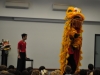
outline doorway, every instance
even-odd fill
[[[94,53],[94,68],[100,68],[100,34],[95,34],[95,40]]]

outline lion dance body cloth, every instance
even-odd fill
[[[82,28],[82,24],[84,20],[84,16],[81,12],[81,9],[80,9],[76,7],[72,7],[72,6],[68,8],[66,12],[65,23],[63,37],[62,42],[62,46],[60,54],[60,67],[62,74],[65,72],[66,65],[70,65],[72,69],[72,73],[73,73],[77,70],[79,70],[79,66],[81,66],[80,60],[82,60],[82,55],[81,57],[82,51],[81,52],[82,42],[82,32],[83,32]]]

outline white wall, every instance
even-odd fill
[[[91,24],[84,24],[83,27],[84,32],[83,33],[83,39],[82,46],[83,54],[83,58],[82,62],[81,60],[82,64],[81,68],[85,68],[86,69],[89,63],[95,64],[94,63],[94,50],[95,38],[95,34],[100,34],[100,24],[95,24],[89,23]]]
[[[3,39],[8,39],[10,42],[12,46],[12,50],[9,52],[8,65],[13,64],[15,67],[17,64],[17,42],[21,39],[20,34],[24,32],[28,34],[27,45],[27,53],[28,57],[29,57],[33,59],[34,59],[34,68],[38,68],[40,65],[44,65],[48,68],[59,68],[59,54],[61,46],[62,36],[63,32],[63,28],[64,24],[50,23],[45,23],[29,22],[24,22],[8,21],[0,21],[0,39],[5,38]],[[95,25],[91,24],[84,24],[83,27],[84,31],[83,36],[83,44],[82,48],[83,52],[83,57],[82,64],[81,68],[85,68],[86,69],[88,64],[90,63],[94,64],[94,40],[95,34],[99,34],[100,32],[100,26],[96,24]],[[31,65],[28,62],[27,66]]]
[[[95,0],[96,1],[90,1],[92,0],[88,1],[86,1],[82,0],[84,1],[77,0],[73,1],[75,0],[31,0],[30,7],[29,9],[9,9],[4,7],[4,1],[6,0],[0,0],[0,16],[8,16],[13,17],[11,16],[16,17],[22,17],[37,18],[43,18],[58,19],[64,19],[65,15],[65,11],[53,11],[52,8],[52,4],[55,3],[65,3],[69,5],[73,5],[77,6],[81,8],[85,16],[85,20],[90,21],[100,21],[100,14],[99,16],[100,10],[99,8],[100,6],[99,4],[100,2]]]
[[[16,66],[17,62],[17,45],[18,41],[22,40],[21,39],[21,35],[22,33],[26,33],[28,34],[27,45],[27,56],[32,59],[34,59],[34,68],[38,68],[39,66],[44,65],[49,68],[59,68],[59,55],[60,51],[62,34],[63,28],[63,24],[58,24],[48,23],[44,23],[28,22],[21,22],[5,21],[0,21],[0,35],[1,33],[0,39],[4,38],[5,39],[9,39],[9,40],[11,44],[12,50],[9,52],[8,65],[12,64]],[[30,65],[29,62],[28,65]],[[54,64],[56,65],[53,65]]]

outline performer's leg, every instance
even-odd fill
[[[17,61],[17,70],[21,72],[21,58],[18,58]]]
[[[23,55],[20,51],[20,58],[18,58],[17,63],[17,71],[18,69],[21,73],[22,71],[22,63],[23,65],[22,58]]]
[[[24,69],[25,71],[25,57],[26,59],[25,53],[21,52],[20,53],[20,58],[18,58],[17,65],[17,71],[18,69],[21,73]]]
[[[26,53],[23,52],[21,57],[22,59],[22,66],[21,71],[24,71],[25,69],[26,62],[25,64],[26,60]]]
[[[68,65],[70,65],[72,69],[72,74],[74,74],[76,70],[76,64],[74,59],[74,55],[72,54],[71,53],[68,59]]]

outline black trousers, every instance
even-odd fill
[[[72,73],[70,74],[74,74],[76,70],[77,65],[76,64],[74,59],[74,55],[72,54],[71,53],[68,59],[68,65],[70,65],[72,69]]]
[[[2,50],[2,56],[1,61],[1,65],[3,65],[7,66],[8,55],[8,51]]]
[[[26,62],[26,53],[24,52],[20,52],[20,58],[18,58],[17,63],[17,70],[19,70],[21,72],[25,70]]]

